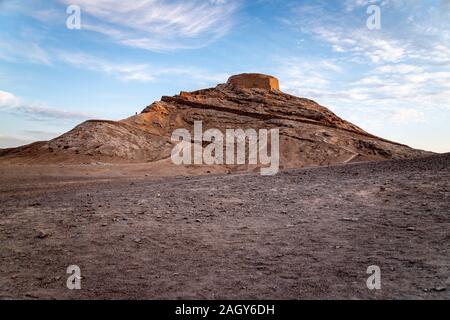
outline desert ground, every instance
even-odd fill
[[[200,176],[177,176],[177,172],[166,172],[166,176],[155,176],[147,165],[22,166],[4,165],[0,166],[0,299],[41,299],[329,299],[450,299],[450,153],[413,160],[395,160],[284,170],[275,176],[262,176],[257,173],[218,174],[213,169]],[[367,269],[371,264],[381,267],[381,290],[370,290],[366,287]],[[69,290],[66,286],[68,265],[78,265],[81,269],[81,290]]]

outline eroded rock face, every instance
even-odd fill
[[[279,83],[278,79],[272,76],[262,74],[254,73],[245,73],[243,74],[235,75],[229,78],[227,83],[236,87],[251,89],[255,88],[269,90],[279,90]]]

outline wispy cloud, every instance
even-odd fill
[[[149,66],[145,64],[127,64],[110,62],[103,59],[79,52],[77,53],[72,52],[58,51],[56,54],[56,59],[75,67],[104,73],[114,76],[121,80],[126,81],[136,80],[137,81],[149,81],[155,79],[149,72]]]
[[[83,14],[82,25],[83,29],[101,33],[121,44],[150,50],[169,50],[201,47],[223,36],[229,31],[233,24],[232,16],[237,7],[237,1],[233,0],[223,1],[188,0],[178,1],[150,0],[123,1],[118,0],[58,0],[64,5],[79,5]]]
[[[347,0],[342,4],[344,13],[333,11],[334,7],[325,2],[313,5],[302,5],[297,8],[289,26],[297,31],[300,36],[309,35],[317,46],[328,46],[329,52],[338,68],[345,70],[342,74],[334,74],[324,68],[316,59],[284,57],[288,64],[294,61],[293,65],[281,72],[285,76],[292,78],[287,89],[297,94],[314,98],[327,105],[340,110],[352,110],[354,114],[366,115],[366,119],[376,120],[368,113],[376,112],[376,119],[401,124],[421,121],[425,118],[438,113],[446,113],[450,108],[450,35],[447,28],[436,28],[437,25],[445,26],[449,24],[447,15],[442,13],[441,7],[429,6],[424,9],[424,4],[419,1],[387,0],[383,1],[359,0]],[[365,8],[373,3],[381,5],[383,22],[381,31],[373,31],[366,28],[365,23],[367,17]],[[356,11],[347,15],[347,11]],[[311,80],[316,85],[310,86]]]
[[[329,87],[332,80],[336,75],[343,72],[343,68],[336,62],[330,59],[323,59],[311,58],[307,60],[303,58],[299,58],[290,56],[292,57],[277,57],[275,61],[277,65],[275,72],[282,79],[281,86],[283,90],[295,94],[305,96],[309,96],[321,91]]]
[[[9,148],[27,144],[33,142],[31,141],[35,141],[34,139],[30,139],[18,136],[15,136],[0,134],[0,148]]]
[[[34,42],[28,42],[9,39],[3,38],[0,42],[0,59],[9,62],[21,62],[26,61],[30,63],[49,65],[51,64],[51,59],[46,51],[38,44]]]
[[[92,116],[84,113],[68,111],[63,109],[52,108],[42,103],[31,103],[27,102],[11,93],[6,91],[0,91],[0,110],[6,112],[22,115],[29,118],[37,120],[53,119],[66,120],[81,120],[85,119],[92,118]]]
[[[401,108],[393,111],[391,115],[391,119],[393,122],[406,123],[421,121],[423,121],[424,117],[424,112],[416,110],[416,109]]]
[[[5,41],[0,43],[0,51],[0,60],[16,63],[29,63],[53,66],[62,63],[72,67],[102,73],[113,77],[121,81],[127,82],[131,81],[142,82],[160,81],[171,77],[182,76],[187,79],[190,79],[200,84],[207,83],[214,83],[226,80],[229,75],[224,73],[215,73],[199,67],[193,66],[178,65],[167,67],[159,65],[153,65],[146,63],[130,63],[103,58],[79,51],[78,52],[48,48],[45,51],[39,44],[31,42],[28,43],[16,41],[11,42]]]
[[[90,70],[107,74],[113,76],[122,81],[135,81],[146,82],[160,80],[167,78],[182,76],[186,79],[190,79],[199,82],[219,82],[227,79],[228,74],[220,73],[213,73],[197,67],[181,66],[176,66],[166,67],[159,65],[128,63],[119,63],[99,57],[81,53],[76,53],[59,51],[55,54],[55,58],[74,67]]]

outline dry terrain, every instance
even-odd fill
[[[450,153],[413,160],[396,160],[285,170],[275,176],[265,177],[255,173],[167,177],[154,177],[145,165],[23,166],[4,164],[0,168],[0,298],[43,299],[119,298],[132,299],[203,298],[308,299],[328,298],[349,299],[410,299],[450,299]],[[73,263],[81,267],[82,289],[70,291],[66,287],[66,268]],[[381,290],[371,291],[366,288],[366,270],[369,265],[379,265],[383,281]]]

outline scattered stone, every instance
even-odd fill
[[[343,221],[351,222],[355,222],[359,221],[359,218],[355,217],[344,217],[340,219]]]
[[[441,292],[446,291],[446,287],[441,286],[431,289],[436,292]]]
[[[407,231],[414,231],[417,230],[413,227],[409,227],[408,226]]]
[[[37,238],[42,239],[43,239],[49,236],[49,234],[42,230],[38,230],[38,232],[36,236]]]

